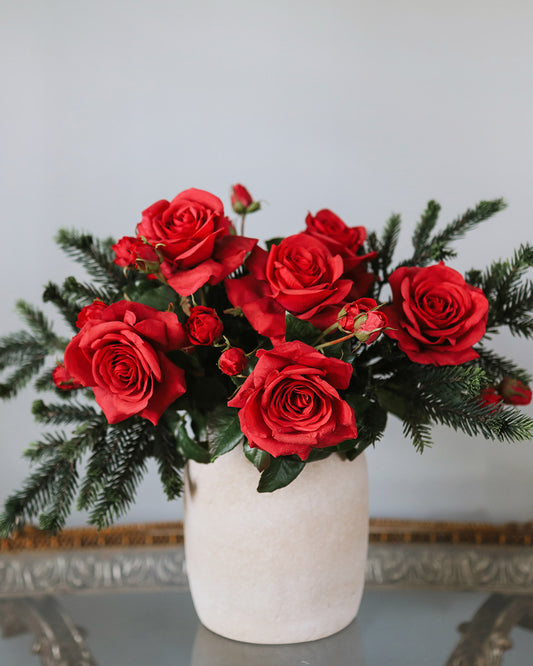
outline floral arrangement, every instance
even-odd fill
[[[290,483],[306,466],[335,453],[352,460],[382,437],[389,413],[402,420],[405,434],[419,451],[431,443],[431,425],[442,424],[490,439],[514,441],[532,438],[533,421],[516,408],[531,401],[529,373],[487,346],[487,342],[502,326],[530,339],[533,334],[533,285],[525,276],[533,261],[533,248],[523,244],[510,259],[461,274],[447,264],[455,255],[452,242],[505,207],[502,200],[483,201],[436,233],[440,205],[431,200],[414,230],[412,256],[392,265],[400,227],[400,216],[392,215],[379,236],[361,226],[349,226],[328,208],[307,216],[301,233],[267,241],[265,250],[244,233],[245,219],[262,207],[241,184],[233,186],[231,197],[232,209],[240,218],[240,234],[226,214],[221,199],[206,191],[190,189],[146,208],[133,236],[103,242],[73,230],[61,230],[56,239],[62,249],[85,267],[92,280],[86,284],[71,276],[61,285],[47,284],[42,299],[55,305],[75,334],[70,340],[57,335],[41,311],[19,300],[18,309],[30,328],[0,339],[0,370],[11,372],[0,385],[0,396],[12,398],[33,376],[38,390],[56,392],[53,401],[37,400],[32,407],[36,420],[54,427],[24,453],[35,468],[22,489],[8,498],[0,522],[0,530],[5,536],[39,514],[42,529],[60,530],[76,498],[79,509],[91,510],[89,522],[103,528],[129,508],[149,458],[155,458],[166,494],[171,499],[181,495],[183,469],[188,459],[207,464],[239,445],[258,472],[258,492],[271,492]]]

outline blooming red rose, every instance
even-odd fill
[[[241,215],[257,211],[260,207],[260,203],[254,201],[247,188],[240,184],[237,184],[232,187],[231,200],[232,208],[237,214]]]
[[[384,333],[398,342],[399,347],[413,361],[424,364],[445,365],[457,365],[478,358],[478,354],[472,347],[485,335],[488,312],[488,301],[481,289],[467,284],[461,274],[441,263],[427,267],[400,267],[389,277],[393,298],[392,304],[384,309],[391,326]]]
[[[240,408],[239,415],[241,428],[251,447],[259,448],[275,456],[295,454],[305,461],[313,449],[332,446],[357,437],[357,430],[353,409],[339,395],[337,389],[347,389],[353,371],[349,364],[341,360],[327,357],[309,346],[299,341],[283,342],[270,350],[259,350],[257,364],[236,395],[228,402],[228,406]]]
[[[159,268],[159,258],[154,248],[142,240],[134,237],[123,236],[117,243],[112,246],[115,255],[114,263],[123,267],[138,266],[141,271],[147,266],[151,273]]]
[[[161,269],[170,286],[181,295],[190,295],[207,283],[216,284],[226,277],[242,264],[247,254],[256,245],[257,240],[231,234],[231,223],[224,214],[223,204],[219,198],[203,190],[191,189],[179,193],[170,203],[164,199],[156,202],[143,212],[142,219],[137,228],[137,235],[158,249],[164,259]]]
[[[93,320],[99,319],[102,311],[108,307],[104,302],[99,299],[95,299],[92,304],[86,306],[79,312],[76,323],[76,326],[81,329],[88,321]]]
[[[67,372],[64,364],[58,364],[53,370],[52,375],[53,381],[56,387],[62,390],[67,391],[83,387],[81,383],[75,381]]]
[[[168,406],[186,391],[184,372],[167,358],[166,352],[183,347],[186,341],[184,331],[175,313],[163,312],[135,302],[119,301],[102,310],[98,319],[88,321],[65,349],[65,366],[67,374],[82,385],[93,389],[96,400],[102,409],[109,423],[116,423],[136,414],[149,420],[155,425]]]
[[[236,347],[232,347],[223,351],[219,359],[218,364],[219,369],[225,374],[231,376],[235,376],[241,374],[246,368],[248,364],[248,360],[246,354],[241,348]]]
[[[344,260],[344,270],[343,277],[352,280],[353,284],[349,297],[354,300],[365,295],[374,280],[374,276],[367,272],[366,263],[377,256],[376,252],[363,254],[363,246],[366,239],[366,230],[365,226],[348,227],[344,221],[329,209],[322,209],[313,216],[310,212],[306,218],[306,229],[304,233],[308,234],[322,241],[330,250],[334,254],[339,254]]]
[[[341,304],[353,285],[350,280],[341,279],[344,268],[343,259],[338,255],[333,255],[322,242],[308,235],[298,234],[287,237],[277,245],[272,245],[269,253],[256,247],[246,264],[251,274],[243,278],[227,280],[225,284],[228,296],[233,305],[241,308],[254,329],[278,342],[283,338],[285,331],[285,310],[323,329],[335,322]]]
[[[196,306],[190,309],[190,315],[185,323],[185,329],[189,342],[194,345],[210,345],[223,333],[223,325],[215,310],[209,307],[203,306]]]
[[[498,387],[504,402],[508,404],[519,405],[526,405],[530,403],[532,399],[532,392],[530,388],[519,380],[509,377],[505,377]]]
[[[374,299],[368,298],[362,298],[344,305],[340,313],[344,313],[338,320],[339,325],[342,330],[348,333],[356,333],[355,337],[362,342],[369,344],[377,339],[381,332],[387,325],[387,318],[380,310],[376,310],[377,303]]]

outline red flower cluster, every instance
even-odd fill
[[[240,426],[250,444],[275,456],[295,454],[305,461],[314,448],[330,447],[358,437],[354,412],[339,392],[348,389],[352,376],[352,365],[324,355],[322,349],[351,339],[371,345],[384,331],[415,364],[457,365],[477,358],[474,346],[485,333],[489,303],[480,288],[468,285],[458,272],[444,265],[397,268],[389,278],[393,301],[383,308],[367,294],[377,278],[367,268],[377,253],[365,253],[366,228],[348,226],[328,208],[306,216],[306,230],[271,245],[268,252],[256,246],[258,240],[236,235],[219,198],[205,191],[189,188],[170,201],[160,200],[144,211],[135,237],[123,237],[114,247],[117,265],[135,268],[171,286],[181,297],[183,325],[173,311],[163,312],[136,302],[121,301],[108,306],[99,300],[81,310],[77,323],[80,331],[66,348],[65,363],[54,370],[54,381],[59,388],[90,387],[111,424],[137,414],[156,424],[168,407],[187,390],[184,371],[175,353],[171,361],[167,354],[181,350],[185,357],[208,358],[222,375],[237,378],[252,370],[228,405],[239,409]],[[505,379],[498,388],[485,391],[480,398],[488,403],[528,404],[532,391],[516,380]],[[261,335],[270,338],[273,348],[246,353],[232,336],[232,324],[223,316],[244,315],[254,334],[254,346],[261,347]],[[287,312],[321,330],[314,348],[299,340],[285,341]],[[237,183],[231,191],[232,208],[244,217],[260,207],[245,187]],[[186,298],[207,285],[218,285],[225,306],[218,311],[202,292],[202,306]],[[235,308],[229,310],[226,296]],[[243,267],[237,277],[231,274]]]

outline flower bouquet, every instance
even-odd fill
[[[529,374],[486,344],[502,326],[527,339],[533,336],[533,285],[525,276],[533,261],[533,248],[523,244],[512,257],[462,275],[447,263],[456,255],[451,243],[505,207],[502,200],[484,201],[436,232],[440,206],[431,200],[412,234],[413,255],[398,262],[392,259],[400,230],[400,216],[392,215],[380,235],[361,226],[349,226],[328,208],[307,215],[301,233],[267,241],[264,249],[245,233],[245,219],[262,207],[242,185],[234,185],[231,196],[232,209],[240,219],[240,234],[217,196],[195,188],[181,192],[172,201],[160,200],[144,210],[134,236],[102,241],[75,230],[60,230],[57,244],[89,272],[89,283],[69,276],[62,285],[47,284],[42,299],[55,305],[75,333],[70,341],[58,336],[40,310],[20,301],[17,307],[30,329],[0,339],[0,368],[8,373],[0,387],[1,397],[10,399],[35,375],[37,390],[54,390],[57,398],[33,403],[34,418],[54,428],[24,452],[35,469],[21,490],[8,497],[0,522],[1,534],[7,535],[38,515],[42,529],[61,530],[75,500],[78,508],[90,511],[89,522],[102,529],[124,513],[132,503],[149,458],[155,459],[167,498],[174,499],[182,494],[184,469],[188,461],[206,466],[238,448],[256,474],[257,491],[265,495],[291,484],[306,468],[332,457],[353,461],[382,437],[390,413],[402,420],[404,432],[419,452],[431,443],[431,425],[441,424],[489,439],[516,441],[532,438],[533,421],[515,407],[530,402]]]

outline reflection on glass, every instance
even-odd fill
[[[296,665],[329,666],[336,664],[350,664],[350,666],[364,666],[363,653],[358,625],[355,620],[347,628],[331,637],[316,641],[291,645],[256,645],[234,641],[218,636],[199,624],[196,634],[192,653],[191,666],[251,666],[256,664],[263,666],[292,666]]]

